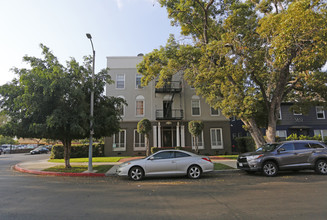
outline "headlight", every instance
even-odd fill
[[[258,159],[264,155],[263,154],[259,155],[247,156],[247,160],[250,161]]]
[[[125,167],[131,164],[130,162],[125,162],[127,163],[123,163],[119,166],[121,167]]]

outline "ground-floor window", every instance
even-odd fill
[[[211,148],[214,149],[223,149],[223,144],[222,129],[220,128],[211,128],[210,130],[211,144]]]
[[[327,136],[327,130],[314,130],[314,135],[317,136],[321,135],[323,141]]]
[[[203,130],[200,135],[198,137],[198,149],[204,149],[203,134]],[[196,143],[195,145],[196,138],[191,135],[192,150],[193,149],[195,149]]]
[[[143,134],[138,133],[136,128],[134,131],[134,150],[145,150],[145,135]]]
[[[125,151],[126,149],[126,130],[119,130],[121,131],[113,135],[113,150],[116,151]]]
[[[276,130],[276,136],[279,137],[281,141],[282,141],[286,140],[287,136],[287,131],[285,130]]]

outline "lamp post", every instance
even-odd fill
[[[93,127],[93,123],[94,105],[94,78],[95,60],[95,52],[92,40],[92,38],[91,34],[87,33],[86,35],[88,39],[90,39],[91,44],[93,53],[93,57],[92,76],[92,86],[91,91],[90,110],[90,129],[89,148],[89,155],[88,168],[88,172],[93,172],[92,161],[92,154],[93,136],[94,132]]]

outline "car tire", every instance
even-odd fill
[[[140,167],[132,167],[129,172],[129,176],[131,180],[138,181],[142,180],[144,176],[144,172],[142,168]]]
[[[201,176],[202,171],[200,167],[196,165],[193,165],[189,167],[187,172],[187,176],[192,179],[199,179]]]
[[[262,171],[265,176],[272,177],[277,175],[278,171],[278,167],[275,162],[271,161],[268,161],[264,163],[262,167]]]
[[[317,161],[315,165],[315,171],[319,174],[323,175],[327,175],[327,160],[325,160],[321,159]]]

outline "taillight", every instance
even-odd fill
[[[212,163],[212,161],[208,158],[202,158],[202,159]]]

